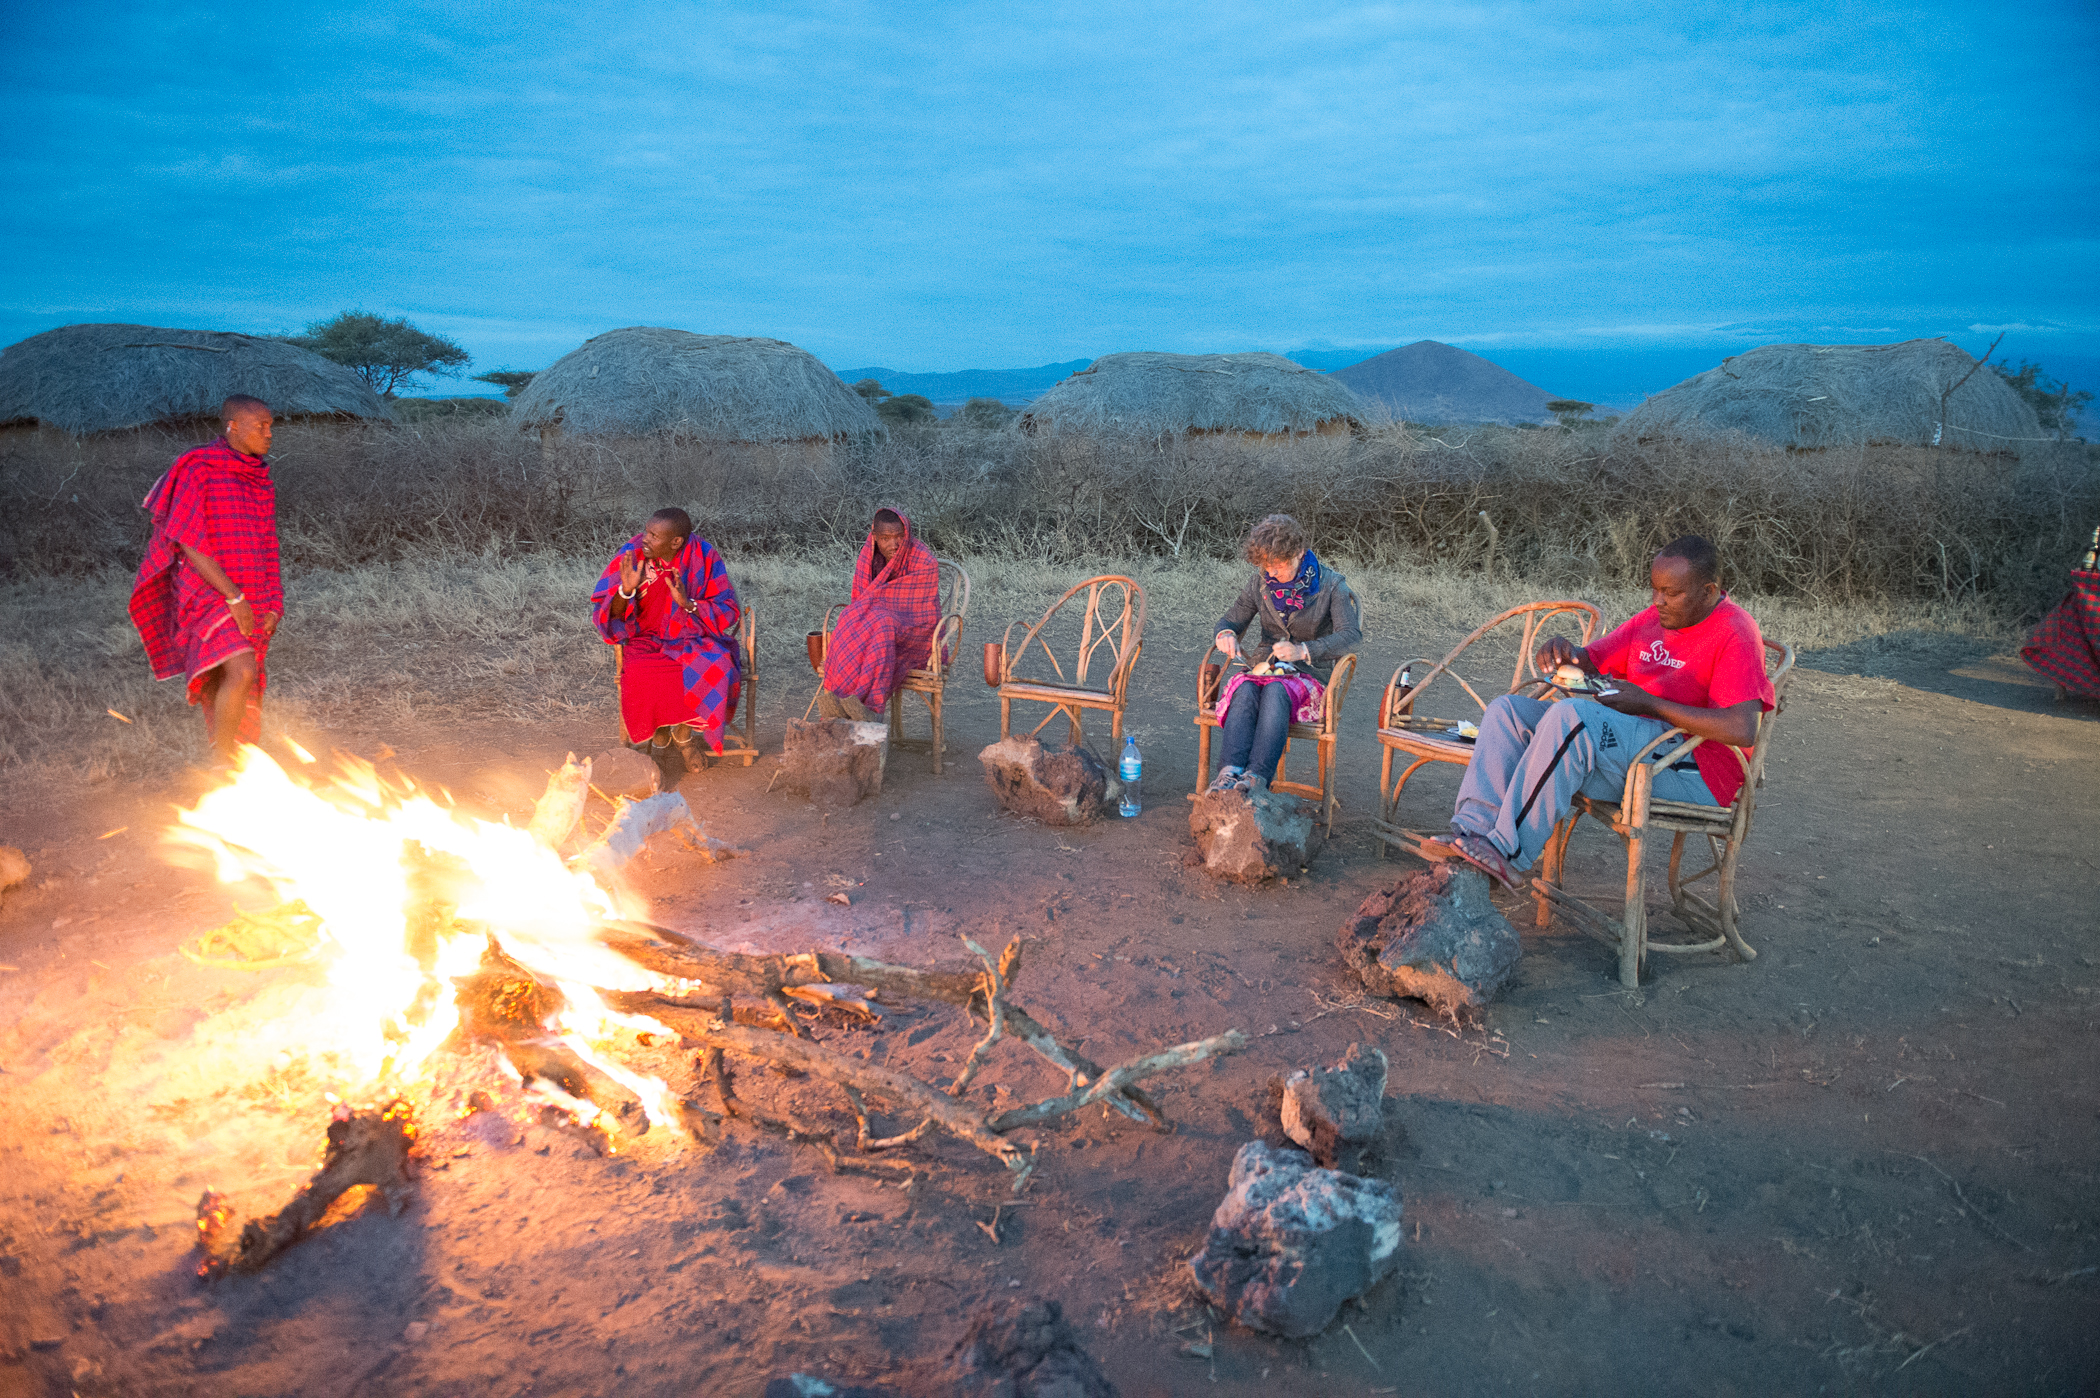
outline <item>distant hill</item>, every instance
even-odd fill
[[[836,370],[840,378],[849,385],[871,377],[892,394],[921,394],[936,403],[960,403],[972,397],[993,397],[1011,406],[1025,403],[1093,362],[1091,358],[1029,368],[1006,370],[969,370],[947,373],[914,374],[877,367]]]
[[[1308,348],[1285,352],[1284,357],[1319,372],[1330,373],[1362,362],[1391,347],[1374,346],[1342,349],[1338,348]]]
[[[1398,418],[1427,423],[1541,423],[1554,420],[1544,406],[1554,396],[1481,357],[1451,345],[1425,339],[1336,371],[1330,375],[1366,399],[1382,403]]]

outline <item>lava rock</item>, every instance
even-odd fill
[[[888,745],[888,727],[881,723],[861,723],[839,718],[814,721],[788,720],[781,775],[788,790],[806,792],[813,804],[829,809],[846,809],[881,791]]]
[[[1083,1348],[1057,1302],[1037,1297],[1019,1305],[987,1306],[973,1318],[968,1331],[947,1357],[943,1391],[957,1398],[1116,1398],[1117,1389]]]
[[[1314,819],[1311,810],[1295,796],[1274,792],[1258,778],[1248,790],[1207,791],[1196,798],[1190,814],[1190,828],[1203,869],[1219,879],[1250,884],[1297,874],[1307,863],[1313,848]]]
[[[1418,997],[1454,1020],[1487,1004],[1510,983],[1523,952],[1517,930],[1491,905],[1487,875],[1455,861],[1440,864],[1368,896],[1337,934],[1343,960],[1373,993],[1396,997]]]
[[[1370,1289],[1398,1268],[1403,1202],[1395,1185],[1317,1167],[1302,1152],[1255,1141],[1241,1147],[1231,1167],[1229,1191],[1216,1210],[1205,1247],[1188,1263],[1198,1287],[1237,1322],[1268,1333],[1295,1338],[1317,1335],[1332,1321],[1342,1304]]]
[[[984,748],[979,755],[987,784],[1001,805],[1013,813],[1059,827],[1088,823],[1101,815],[1112,790],[1106,765],[1090,749],[1047,747],[1032,737],[1008,737]]]
[[[1388,1059],[1382,1049],[1358,1043],[1350,1047],[1335,1067],[1296,1071],[1284,1083],[1280,1113],[1285,1135],[1311,1151],[1319,1166],[1335,1168],[1343,1147],[1357,1147],[1377,1137],[1383,1125],[1383,1101],[1388,1078]]]
[[[660,770],[656,762],[631,748],[619,747],[598,755],[591,760],[591,784],[609,798],[625,797],[638,800],[657,795],[662,789]]]

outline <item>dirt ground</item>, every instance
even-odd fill
[[[953,683],[948,772],[898,752],[881,797],[829,817],[767,786],[774,760],[690,775],[683,788],[710,831],[752,851],[724,865],[672,858],[638,874],[659,922],[723,946],[836,946],[920,965],[958,958],[958,936],[1029,939],[1017,998],[1100,1062],[1238,1027],[1252,1038],[1245,1054],[1158,1081],[1172,1135],[1097,1113],[1050,1126],[1035,1179],[1017,1202],[998,1166],[956,1143],[924,1142],[911,1189],[829,1173],[817,1152],[732,1124],[714,1149],[642,1134],[603,1157],[568,1130],[428,1115],[428,1167],[407,1210],[352,1210],[259,1275],[204,1287],[192,1277],[192,1208],[214,1186],[252,1216],[278,1208],[316,1162],[328,1111],[319,1083],[240,1043],[233,1029],[298,1000],[306,970],[244,975],[195,967],[175,947],[229,916],[228,891],[167,861],[159,839],[181,784],[8,790],[0,839],[29,850],[36,876],[0,906],[0,1395],[754,1394],[794,1371],[916,1392],[983,1302],[1036,1295],[1058,1300],[1124,1395],[1490,1393],[2081,1393],[2100,1387],[2100,914],[2095,914],[2100,732],[2094,709],[2058,705],[2012,659],[1934,635],[1887,637],[1803,658],[1741,880],[1753,965],[1706,956],[1658,962],[1639,991],[1622,990],[1606,950],[1512,901],[1527,957],[1483,1030],[1449,1033],[1419,1004],[1366,1001],[1341,975],[1333,933],[1367,891],[1415,867],[1374,851],[1376,689],[1404,653],[1441,649],[1446,636],[1373,637],[1344,728],[1343,821],[1305,879],[1262,890],[1218,885],[1182,866],[1195,748],[1187,681],[1195,653],[1159,622],[1135,683],[1132,726],[1148,756],[1144,815],[1070,830],[1000,814],[973,757],[997,733],[997,704],[964,672]],[[1402,1269],[1311,1342],[1284,1342],[1214,1324],[1181,1281],[1242,1142],[1277,1132],[1267,1082],[1363,1040],[1393,1060],[1388,1132],[1366,1164],[1405,1194]],[[522,814],[565,750],[604,750],[605,713],[528,727],[347,727],[307,738],[364,754],[390,743],[405,769],[477,811]],[[958,1014],[926,1012],[823,1034],[932,1079],[974,1038]],[[1578,835],[1570,882],[1601,894],[1619,879],[1607,836]],[[1049,1069],[1010,1049],[982,1079],[1024,1096],[1057,1088]],[[812,686],[776,669],[761,738],[770,753]],[[846,1125],[836,1102],[752,1068],[738,1082]],[[1452,780],[1423,778],[1405,815],[1425,826],[1447,814]]]

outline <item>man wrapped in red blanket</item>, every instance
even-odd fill
[[[606,642],[621,647],[620,700],[624,734],[635,747],[647,746],[662,760],[673,742],[689,758],[696,729],[719,754],[724,726],[734,712],[742,684],[736,639],[741,615],[737,596],[718,553],[705,541],[693,537],[691,520],[684,511],[670,507],[653,514],[643,532],[625,543],[597,580],[593,593],[593,621]]]
[[[223,403],[224,435],[184,454],[158,479],[141,504],[152,518],[153,529],[128,605],[156,679],[186,676],[190,703],[202,707],[207,737],[222,764],[230,763],[239,745],[260,740],[260,702],[266,685],[265,657],[284,610],[273,484],[267,458],[274,430],[269,407],[257,398],[236,394]]]
[[[855,565],[849,605],[842,611],[824,651],[823,690],[817,699],[821,715],[865,721],[882,713],[903,672],[926,665],[939,613],[939,566],[932,552],[912,534],[910,522],[902,510],[890,507],[879,509]]]

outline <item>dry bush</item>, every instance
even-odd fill
[[[658,506],[680,503],[729,555],[791,555],[858,542],[877,504],[900,503],[941,551],[1054,564],[1101,558],[1230,558],[1250,521],[1281,508],[1305,521],[1323,551],[1381,567],[1486,568],[1491,519],[1499,570],[1562,586],[1638,583],[1653,550],[1679,533],[1704,533],[1722,549],[1731,587],[1840,605],[1888,599],[1981,600],[2013,619],[2046,609],[2100,510],[2095,450],[2078,442],[2039,448],[2022,458],[1889,446],[1787,452],[1744,441],[1639,443],[1611,437],[1608,428],[1425,430],[1404,424],[1281,447],[1220,435],[1139,441],[1045,438],[959,426],[900,429],[891,439],[850,446],[735,446],[672,438],[561,439],[546,446],[498,421],[441,421],[415,426],[284,425],[274,453],[287,564],[316,569],[495,551],[601,556]],[[189,438],[151,430],[85,439],[16,429],[0,434],[0,566],[13,576],[73,572],[137,554],[145,539],[137,500]]]

